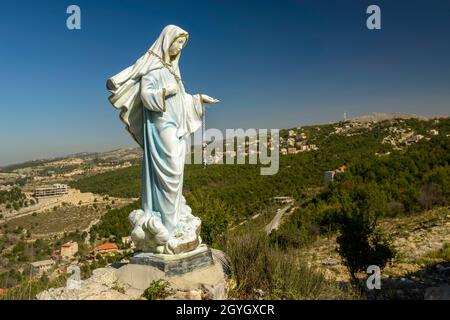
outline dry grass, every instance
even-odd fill
[[[229,233],[225,241],[224,250],[229,255],[233,273],[233,279],[236,285],[230,292],[231,298],[244,299],[286,299],[290,300],[311,299],[353,299],[358,297],[355,293],[339,288],[337,284],[327,281],[318,270],[308,265],[300,254],[298,249],[284,250],[270,245],[265,232],[249,231],[240,234]]]
[[[29,230],[32,234],[37,236],[42,235],[80,230],[87,228],[92,221],[101,217],[106,210],[105,205],[98,205],[97,210],[91,206],[81,206],[66,205],[32,215],[12,219],[7,221],[7,229],[10,233],[19,227]]]

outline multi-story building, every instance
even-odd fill
[[[43,186],[37,187],[35,188],[33,196],[36,198],[43,198],[48,197],[61,196],[68,193],[69,188],[67,185],[63,184],[54,184],[50,186]]]
[[[32,269],[32,273],[39,276],[49,271],[55,264],[56,263],[52,260],[41,260],[43,261],[39,261],[33,262],[31,263]]]

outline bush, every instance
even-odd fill
[[[439,250],[435,251],[428,252],[425,256],[427,258],[428,258],[441,261],[444,262],[450,262],[450,243],[444,243],[444,245]]]
[[[54,280],[49,280],[48,277],[44,276],[37,279],[26,279],[21,282],[16,286],[8,290],[4,295],[0,295],[0,300],[32,300],[36,299],[36,295],[41,292],[48,289],[52,288],[61,287],[66,284],[66,276],[62,275]]]
[[[382,269],[394,257],[395,253],[387,240],[375,228],[375,221],[371,221],[367,215],[362,214],[352,215],[344,218],[340,226],[340,230],[341,234],[337,237],[337,242],[339,246],[338,251],[347,267],[352,278],[356,283],[356,273],[367,269],[368,265],[375,265]]]
[[[270,246],[267,236],[264,232],[250,231],[241,234],[229,233],[225,240],[224,249],[229,256],[234,280],[237,286],[230,291],[230,297],[240,299],[255,299],[259,298],[272,299],[313,299],[348,298],[349,295],[326,281],[322,274],[307,265],[297,250],[282,250],[277,246]]]
[[[144,292],[141,296],[149,300],[163,299],[169,295],[170,295],[171,291],[170,290],[170,283],[167,281],[163,279],[158,279],[160,280],[155,280],[151,282],[149,286]]]

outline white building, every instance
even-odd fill
[[[44,186],[36,187],[34,191],[34,197],[37,198],[42,198],[56,196],[61,196],[68,193],[69,188],[67,185],[63,184],[54,184],[50,186]]]
[[[435,129],[432,129],[429,131],[431,135],[438,135],[439,133],[439,131]]]
[[[331,183],[334,179],[335,172],[333,171],[325,171],[324,174],[324,179],[326,184]]]
[[[52,260],[41,260],[43,261],[39,261],[33,262],[31,263],[32,269],[32,273],[35,275],[39,275],[39,276],[50,270],[55,264],[56,263]]]

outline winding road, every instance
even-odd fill
[[[270,223],[266,225],[265,230],[267,234],[269,234],[274,230],[278,229],[281,219],[285,213],[289,211],[292,207],[292,204],[288,204],[287,206],[281,209],[278,209],[276,214],[274,218],[272,219]],[[296,207],[292,209],[294,210]]]

